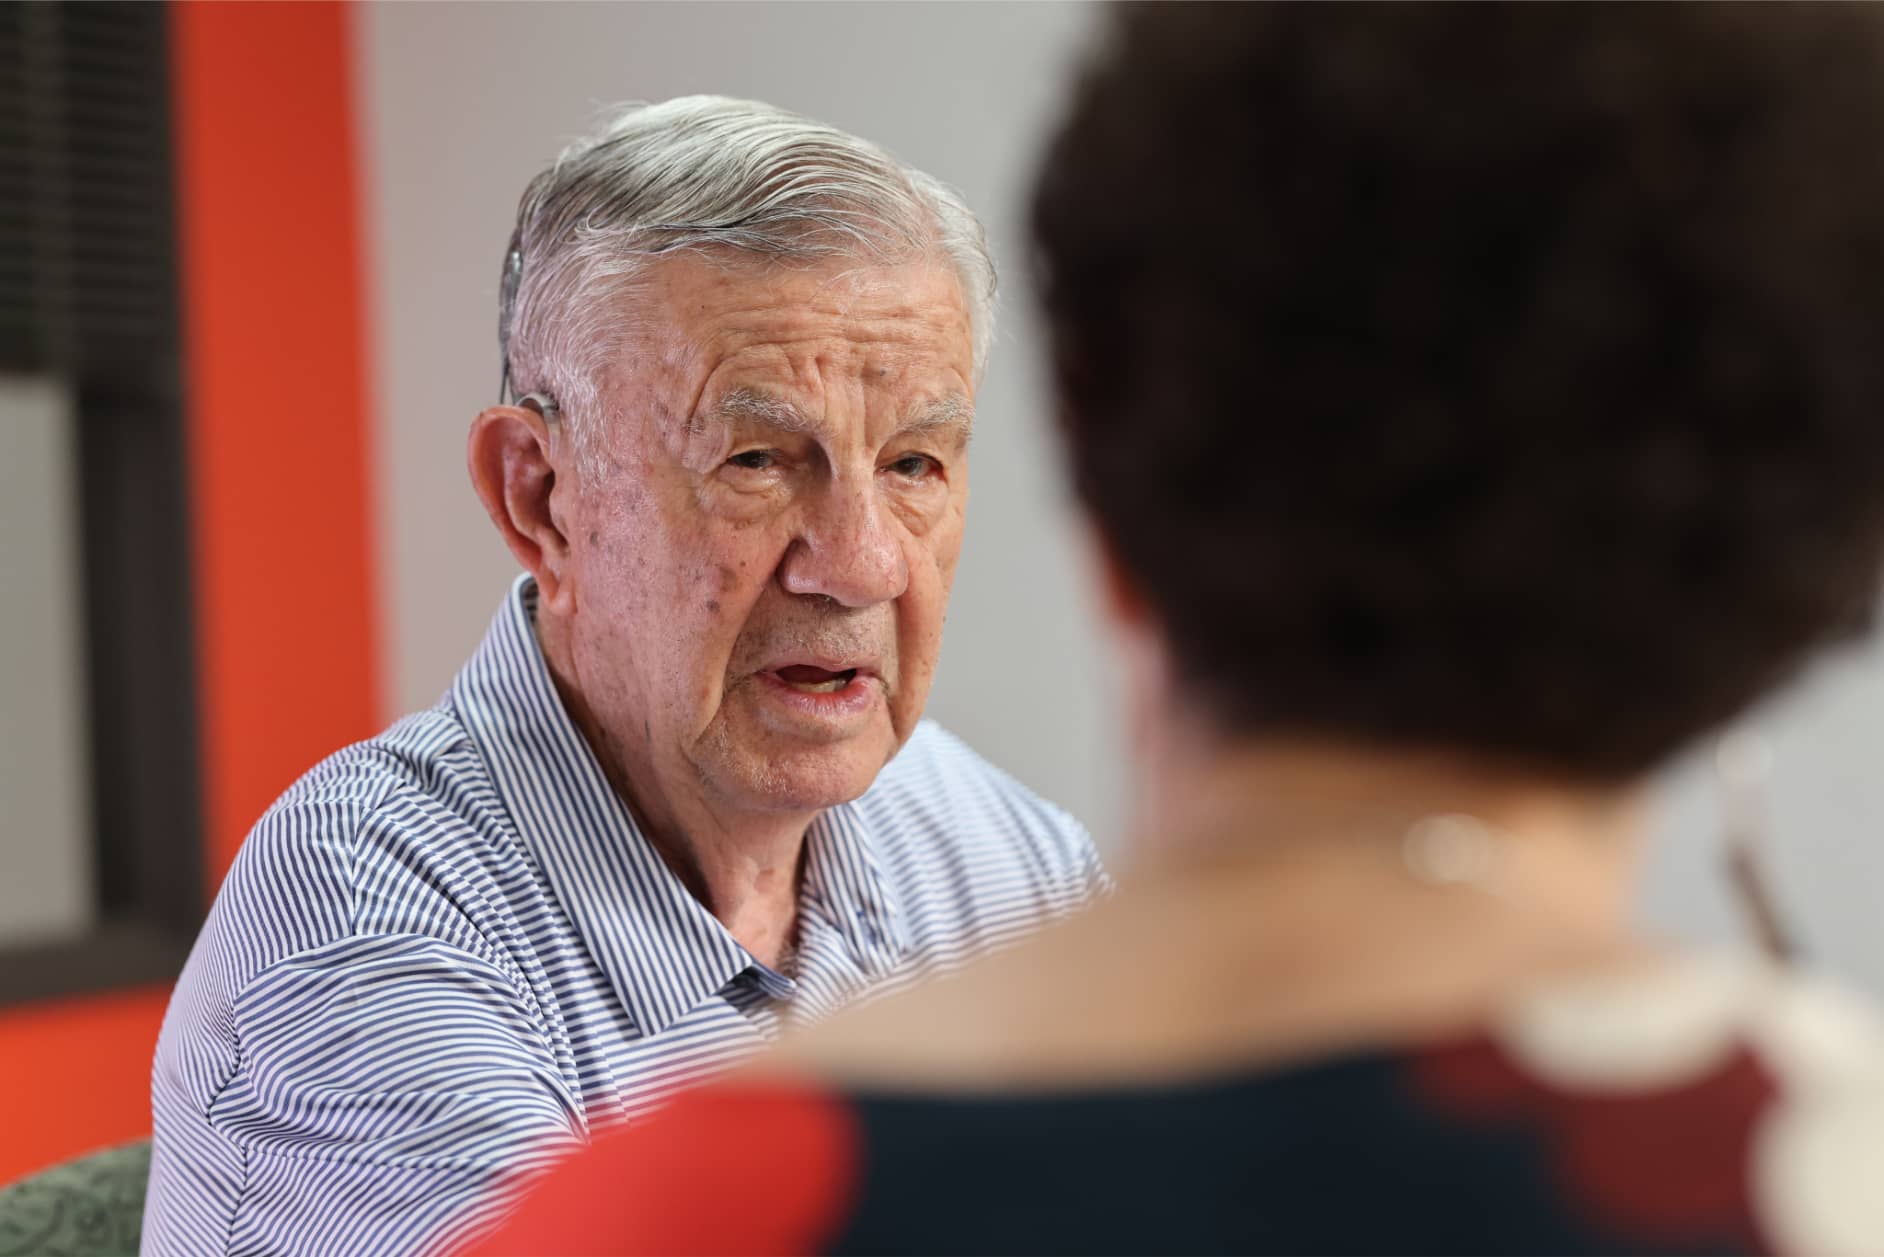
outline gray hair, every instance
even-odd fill
[[[598,401],[600,370],[623,330],[624,311],[611,298],[655,257],[682,250],[728,250],[779,260],[856,256],[889,262],[928,254],[954,267],[968,308],[976,376],[981,373],[993,338],[996,278],[983,227],[957,192],[855,136],[766,104],[708,95],[615,108],[594,133],[569,147],[525,188],[506,259],[500,297],[499,334],[506,390],[549,393],[576,440]]]

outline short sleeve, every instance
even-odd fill
[[[561,1080],[529,1006],[506,975],[490,964],[435,940],[414,935],[344,940],[273,964],[248,983],[234,1000],[232,1022],[237,1067],[197,1122],[169,1143],[187,1161],[192,1139],[234,1150],[238,1167],[233,1201],[194,1195],[183,1167],[153,1176],[146,1253],[417,1253],[462,1240],[509,1203],[530,1175],[586,1135],[580,1108]]]

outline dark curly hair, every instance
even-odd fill
[[[1467,751],[1590,780],[1636,777],[1791,674],[1816,647],[1867,624],[1884,564],[1884,37],[1869,11],[1833,6],[1160,5],[1122,8],[1082,79],[1037,183],[1032,219],[1068,454],[1079,494],[1156,613],[1183,677],[1226,733],[1322,736]]]

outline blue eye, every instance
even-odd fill
[[[900,475],[913,479],[920,478],[939,469],[939,464],[932,458],[926,455],[914,454],[902,457],[890,464],[890,469]]]
[[[761,471],[771,468],[776,461],[772,451],[757,449],[740,452],[732,456],[728,461],[732,465],[748,470]]]

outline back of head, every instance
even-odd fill
[[[1082,496],[1121,565],[1147,596],[1180,674],[1224,733],[1309,735],[1490,754],[1600,782],[1637,776],[1792,673],[1815,648],[1866,623],[1877,594],[1884,526],[1884,43],[1872,12],[1835,6],[1340,6],[1127,7],[1084,76],[1036,189],[1035,230],[1070,460]]]

